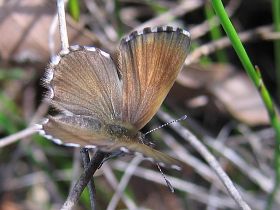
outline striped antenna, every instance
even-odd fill
[[[157,163],[156,164],[158,168],[158,169],[163,177],[168,187],[172,193],[174,193],[174,189],[170,182],[165,175],[161,169],[160,165]]]
[[[144,134],[144,136],[145,136],[150,133],[162,128],[171,124],[174,123],[184,120],[187,118],[187,115],[182,116],[181,118],[174,120],[170,122],[168,122],[160,126],[149,131]]]

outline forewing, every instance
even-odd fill
[[[44,82],[49,89],[49,93],[47,96],[53,106],[65,112],[69,112],[75,115],[81,115],[92,116],[107,121],[116,119],[120,119],[121,113],[121,83],[118,76],[117,70],[110,56],[106,53],[96,48],[73,46],[65,53],[60,53],[60,55],[56,57],[47,70]]]
[[[88,116],[79,116],[75,115],[71,116],[59,115],[54,117],[50,116],[41,126],[41,130],[39,132],[47,138],[53,141],[58,144],[62,144],[68,146],[84,146],[82,147],[88,146],[92,147],[97,146],[105,150],[110,147],[113,143],[103,130],[104,126],[104,122],[103,122],[98,119]]]
[[[173,84],[186,58],[190,42],[190,36],[187,31],[180,29],[175,29],[171,27],[164,28],[159,27],[154,30],[147,28],[142,31],[144,32],[134,32],[129,36],[122,40],[117,55],[117,61],[118,67],[121,73],[123,84],[123,109],[122,118],[124,122],[129,122],[138,130],[142,128],[154,115],[159,108]]]

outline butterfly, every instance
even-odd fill
[[[47,68],[43,79],[44,85],[49,89],[45,97],[52,107],[58,110],[58,114],[49,116],[41,125],[39,133],[59,144],[70,146],[94,147],[107,152],[120,151],[140,153],[158,163],[164,163],[170,166],[178,164],[176,159],[151,147],[144,134],[139,131],[148,123],[158,110],[173,84],[187,56],[190,43],[190,35],[188,31],[178,28],[168,27],[146,28],[141,31],[136,31],[122,39],[116,51],[111,55],[97,48],[91,47],[72,46],[68,49],[60,52],[51,62]]]

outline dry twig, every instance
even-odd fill
[[[229,41],[228,37],[224,37],[224,38],[202,45],[194,50],[187,58],[185,62],[186,65],[189,65],[193,63],[197,63],[202,56],[205,56],[215,52],[218,50],[231,46],[230,39]],[[243,42],[248,42],[258,40],[268,40],[279,39],[280,37],[280,33],[273,32],[273,28],[269,25],[268,26],[264,26],[258,27],[254,29],[239,33],[240,40]]]
[[[110,166],[106,163],[104,163],[101,169],[103,170],[104,174],[105,177],[114,190],[116,191],[118,186],[119,185],[117,180]],[[127,206],[128,210],[133,210],[137,209],[137,207],[133,200],[126,195],[124,191],[123,193],[120,194],[122,200],[126,206]]]
[[[171,124],[171,127],[189,143],[196,149],[209,164],[211,167],[215,172],[228,191],[231,196],[242,210],[249,210],[251,209],[241,196],[228,176],[222,168],[216,159],[199,140],[190,132],[187,129],[180,125],[176,124]],[[170,116],[166,113],[159,111],[158,113],[158,117],[159,117],[164,120],[164,121],[169,122],[173,120],[171,116]]]
[[[32,125],[34,126],[31,126],[21,131],[9,136],[5,137],[1,139],[0,140],[0,148],[4,147],[10,144],[14,143],[20,139],[30,136],[37,132],[37,128],[38,129],[36,125]]]

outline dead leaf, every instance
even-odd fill
[[[206,67],[198,66],[200,65],[193,66],[181,72],[177,79],[178,83],[189,88],[200,89],[207,90],[210,94],[215,96],[217,100],[223,104],[226,109],[233,117],[242,122],[251,126],[264,125],[269,124],[269,120],[267,112],[259,94],[257,90],[252,83],[248,77],[244,72],[236,70],[233,66],[221,64],[214,64]]]
[[[0,49],[1,57],[4,62],[13,61],[19,62],[32,61],[46,63],[49,59],[50,53],[48,43],[50,25],[56,13],[56,5],[54,1],[44,0],[19,0],[17,1],[5,1],[0,8],[0,32],[1,36],[0,43]],[[100,47],[100,45],[96,37],[77,23],[72,21],[68,16],[67,21],[69,43],[84,45],[92,45],[92,43]],[[57,28],[55,35],[55,44],[56,52],[58,52],[60,48],[59,34]]]

